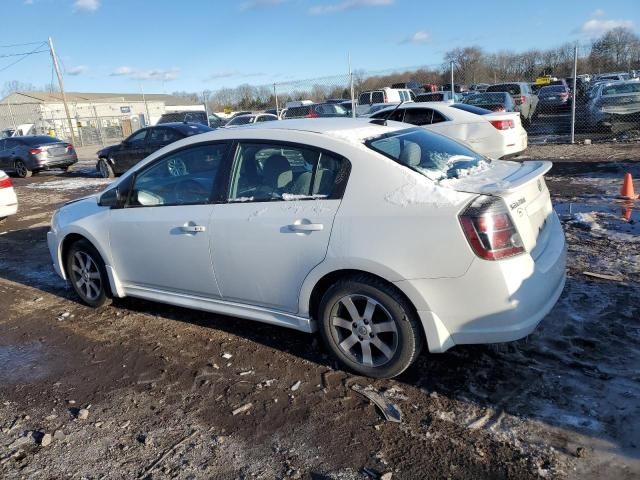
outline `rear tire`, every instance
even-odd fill
[[[108,278],[104,263],[99,253],[91,243],[86,240],[77,240],[70,248],[65,260],[65,266],[67,275],[74,289],[83,302],[92,307],[97,308],[111,303],[111,295]]]
[[[26,165],[23,160],[16,160],[14,163],[14,167],[16,174],[19,178],[27,178],[32,176],[33,172],[33,171],[29,169]]]
[[[115,174],[113,169],[105,159],[100,159],[98,163],[98,170],[102,178],[114,178]]]
[[[320,335],[335,357],[347,368],[359,374],[376,378],[390,378],[399,375],[413,363],[420,353],[423,341],[417,316],[408,300],[398,292],[379,279],[366,275],[359,275],[338,281],[329,288],[322,298],[318,313]]]

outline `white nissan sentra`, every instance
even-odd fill
[[[370,377],[397,376],[415,360],[425,342],[430,352],[444,352],[455,345],[511,341],[528,335],[554,306],[564,287],[566,254],[564,235],[543,177],[552,165],[547,162],[516,162],[490,161],[448,137],[400,123],[349,119],[309,119],[274,122],[237,129],[222,129],[181,140],[152,154],[99,194],[70,202],[55,212],[47,239],[56,272],[70,281],[81,300],[98,308],[113,297],[136,297],[314,332],[318,329],[328,348],[348,368]]]

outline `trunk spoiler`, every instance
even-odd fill
[[[512,193],[543,176],[552,168],[553,164],[548,161],[530,161],[523,163],[504,161],[499,161],[489,172],[485,172],[460,179],[451,185],[455,190],[470,193],[492,195],[503,195]]]

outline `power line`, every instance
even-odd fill
[[[4,58],[29,55],[34,54],[48,52],[47,48],[42,50],[37,51],[33,52],[29,52],[10,54],[0,55],[0,58]]]
[[[29,56],[36,53],[42,46],[46,44],[46,42],[40,42],[36,48],[30,52],[22,56],[15,61],[0,69],[0,73],[6,70],[20,62],[25,59]]]
[[[40,44],[47,43],[43,41],[40,42],[33,42],[17,44],[1,45],[0,44],[0,48],[12,48],[22,46],[26,46]]]

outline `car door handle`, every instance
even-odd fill
[[[206,231],[206,227],[201,225],[185,225],[181,227],[182,232],[187,233],[195,233],[204,232]]]
[[[289,226],[290,230],[296,232],[306,232],[321,231],[325,228],[323,224],[306,223],[304,224],[294,224]]]

